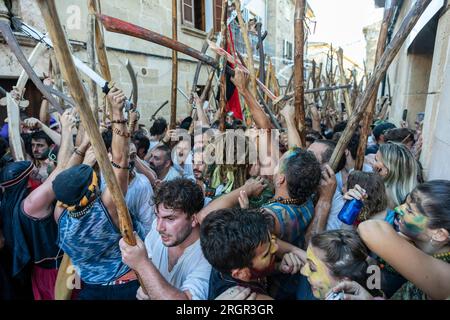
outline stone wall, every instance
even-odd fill
[[[450,158],[450,112],[448,106],[450,102],[450,49],[449,45],[450,33],[450,17],[449,4],[446,8],[442,9],[443,15],[439,18],[433,54],[418,54],[408,53],[407,41],[402,47],[388,70],[392,97],[392,104],[389,119],[394,124],[399,125],[402,118],[403,110],[408,108],[408,116],[407,120],[410,127],[414,128],[414,122],[417,112],[425,111],[424,130],[424,141],[421,162],[425,170],[426,179],[450,179],[450,163],[444,160]],[[412,5],[411,0],[405,1],[401,10],[394,31],[394,35]]]
[[[129,59],[138,75],[139,95],[139,106],[143,122],[148,124],[151,115],[159,105],[166,100],[170,100],[171,80],[171,50],[142,40],[112,33],[105,31],[105,42],[113,80],[123,88],[128,95],[131,91],[131,83],[124,64]],[[132,1],[114,0],[102,1],[102,13],[122,19],[171,37],[171,1],[163,0],[138,0]],[[87,39],[87,22],[88,12],[86,0],[65,0],[56,2],[60,19],[65,28],[69,38],[84,45]],[[183,54],[179,54],[179,76],[178,80],[179,88],[188,94],[190,90],[192,83],[197,61]],[[6,45],[0,43],[0,77],[17,78],[22,70]],[[20,4],[20,16],[26,23],[45,31],[45,25],[35,1],[31,0],[18,0]],[[181,25],[181,8],[179,8],[178,40],[198,50],[202,47],[206,34]],[[188,115],[189,109],[182,94],[178,93],[177,100],[178,107],[177,116],[180,120]],[[35,69],[38,75],[48,71],[48,54],[40,59]],[[75,54],[86,62],[86,54],[84,49],[74,45]],[[203,66],[199,81],[199,85],[204,84],[207,78],[207,68]],[[158,115],[169,117],[171,108],[167,106]],[[32,51],[32,47],[23,46],[24,53],[28,55]],[[212,51],[207,53],[213,55]]]

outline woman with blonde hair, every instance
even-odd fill
[[[418,177],[420,173],[420,169],[418,163],[409,149],[404,145],[397,143],[390,142],[381,145],[375,157],[375,162],[373,166],[374,171],[381,175],[384,181],[388,198],[388,207],[392,209],[402,204],[405,200],[408,194],[419,184]]]

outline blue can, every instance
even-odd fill
[[[363,203],[361,200],[353,199],[351,200],[346,202],[338,215],[339,220],[348,225],[353,225],[357,217],[361,211],[363,207]]]

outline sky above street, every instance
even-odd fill
[[[309,36],[309,41],[326,42],[331,43],[336,47],[342,47],[345,54],[355,60],[362,65],[362,63],[365,58],[365,39],[362,31],[364,27],[382,19],[383,12],[382,8],[376,9],[373,0],[307,0],[315,14],[317,23],[314,34]]]

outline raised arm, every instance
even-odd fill
[[[315,211],[313,219],[310,224],[307,230],[305,238],[307,244],[313,235],[321,232],[325,230],[327,225],[329,215],[334,194],[337,186],[336,177],[334,172],[330,166],[326,164],[322,172],[322,177],[320,181],[319,190],[319,199],[315,207]]]
[[[293,105],[289,103],[282,109],[280,113],[285,119],[287,127],[288,133],[288,144],[289,148],[296,147],[300,147],[301,145],[301,139],[295,124],[295,109]]]
[[[53,208],[52,204],[55,199],[55,195],[52,188],[52,183],[58,174],[66,168],[67,159],[73,148],[72,129],[75,125],[75,120],[68,110],[61,116],[62,136],[62,140],[59,154],[57,167],[55,169],[45,181],[42,185],[37,188],[26,197],[23,204],[24,212],[30,216],[39,219],[43,219],[53,212]]]
[[[107,95],[112,107],[112,123],[113,133],[111,149],[112,149],[112,163],[115,176],[124,195],[126,195],[128,187],[128,182],[129,172],[128,168],[129,164],[129,141],[130,135],[128,131],[127,122],[123,114],[124,102],[126,98],[122,90],[113,87]],[[107,208],[114,221],[117,214],[117,211],[113,201],[111,193],[108,186],[102,196],[102,200]]]
[[[152,187],[156,187],[157,179],[158,181],[157,176],[155,172],[149,167],[145,161],[136,156],[135,159],[135,165],[137,172],[142,174],[146,176],[150,183],[151,183]]]
[[[61,143],[61,135],[55,131],[51,129],[45,124],[41,121],[35,118],[28,118],[24,120],[24,125],[28,127],[29,128],[37,128],[41,130],[48,135],[53,142],[60,147]]]
[[[386,222],[378,220],[369,220],[359,224],[358,231],[362,239],[371,251],[375,253],[391,265],[394,269],[433,299],[437,299],[441,300],[450,297],[450,264],[434,258],[428,255],[416,247],[404,238],[397,234],[390,224]]]
[[[239,68],[235,68],[235,76],[231,79],[237,88],[239,92],[244,98],[249,107],[251,113],[257,127],[261,129],[273,129],[271,122],[269,118],[263,110],[260,105],[256,98],[248,89],[249,75],[247,74]]]
[[[227,194],[221,196],[213,201],[205,207],[197,214],[197,218],[200,224],[201,224],[208,214],[219,209],[230,208],[234,207],[239,206],[239,199],[241,191],[245,191],[248,197],[257,196],[263,191],[266,186],[262,178],[258,177],[259,178],[248,180],[245,185]]]
[[[202,101],[196,94],[194,100],[195,101],[198,119],[202,127],[210,127],[209,119],[208,118],[203,107]]]

